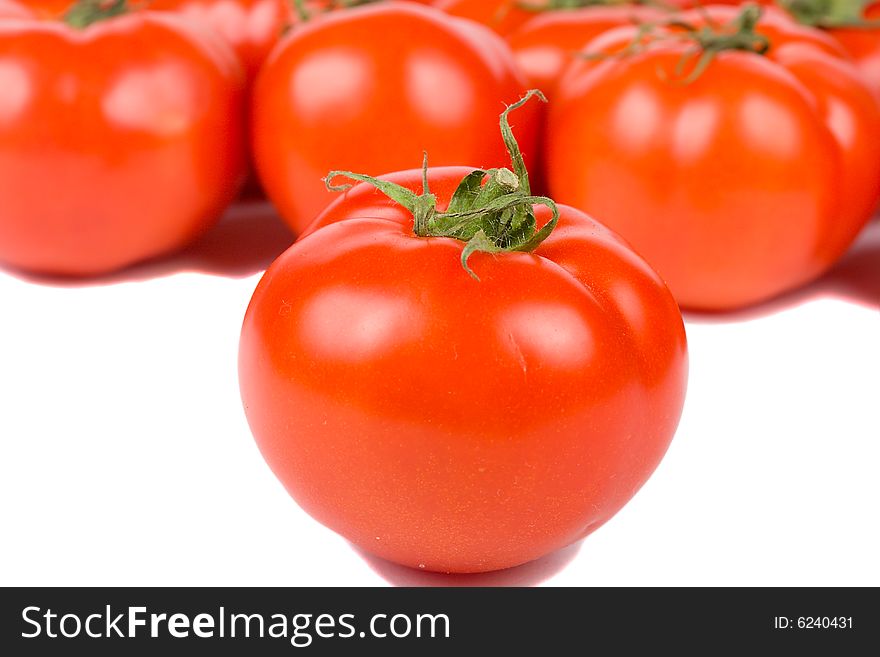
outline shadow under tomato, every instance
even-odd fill
[[[6,270],[9,274],[32,283],[59,287],[99,286],[153,279],[188,272],[233,278],[245,278],[263,271],[294,242],[294,235],[280,218],[272,205],[265,200],[239,201],[227,211],[219,222],[187,247],[169,255],[132,266],[120,271],[96,277],[72,277],[50,276],[10,270]]]
[[[808,285],[752,307],[731,312],[705,312],[687,311],[683,314],[688,322],[700,324],[712,324],[742,322],[749,321],[786,310],[816,299],[827,298],[838,299],[880,311],[880,221],[875,221],[870,224],[847,254],[826,274]]]
[[[547,580],[565,568],[577,556],[583,541],[579,541],[534,561],[510,569],[474,574],[446,574],[421,571],[387,561],[366,552],[355,546],[351,546],[361,556],[371,569],[392,585],[402,587],[531,587]]]

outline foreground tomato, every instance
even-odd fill
[[[321,182],[324,175],[334,165],[374,174],[405,168],[426,149],[437,165],[467,162],[488,167],[505,161],[505,148],[497,134],[497,116],[504,103],[520,96],[526,87],[505,44],[495,35],[477,24],[449,17],[433,9],[413,4],[390,2],[322,15],[297,28],[271,55],[256,83],[253,106],[253,150],[257,169],[266,192],[295,231],[299,232],[334,199]],[[534,113],[528,112],[519,118],[517,129],[528,157],[534,154]]]
[[[551,233],[554,203],[530,197],[522,166],[514,166],[517,173],[450,167],[427,170],[431,196],[420,196],[423,171],[408,171],[384,177],[387,192],[411,208],[414,213],[363,183],[335,203],[266,273],[254,294],[242,328],[239,363],[242,397],[252,431],[267,462],[299,504],[314,517],[369,552],[408,566],[442,572],[478,572],[515,566],[579,540],[607,521],[645,482],[666,451],[680,416],[686,380],[686,343],[681,317],[671,295],[657,276],[620,238],[575,209],[558,206],[558,225]],[[538,220],[503,237],[505,218]],[[456,219],[440,213],[452,203],[460,231],[438,229]],[[473,246],[499,253],[472,253],[464,270],[462,260]],[[509,251],[536,247],[533,253]]]
[[[0,261],[18,268],[55,274],[96,275],[181,247],[215,221],[237,192],[243,171],[242,82],[241,69],[226,46],[175,18],[159,14],[141,13],[103,19],[81,29],[50,21],[0,21]],[[98,4],[81,3],[85,9],[102,14]]]
[[[779,0],[779,4],[787,10],[798,20],[806,24],[824,28],[832,36],[841,43],[856,63],[859,69],[875,90],[880,93],[880,2],[872,0],[854,0],[831,2],[827,0]]]
[[[779,39],[771,43],[754,33],[757,9],[751,6],[726,30],[695,33],[702,46],[680,34],[654,40],[622,57],[574,63],[560,85],[548,122],[548,182],[554,197],[589,212],[625,236],[659,270],[682,306],[719,311],[755,303],[803,284],[827,270],[847,248],[874,211],[880,188],[880,107],[851,64],[831,53],[836,46],[820,33],[786,23],[772,25]],[[634,38],[631,29],[623,38],[607,32],[593,46],[613,52]],[[701,13],[684,18],[696,22]]]

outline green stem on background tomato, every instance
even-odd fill
[[[535,96],[546,103],[544,95],[539,90],[530,90],[521,100],[508,107],[500,116],[501,134],[511,158],[512,170],[505,168],[473,171],[461,180],[445,212],[436,211],[437,198],[428,189],[427,153],[423,160],[423,189],[420,195],[400,185],[370,176],[344,171],[331,171],[325,179],[325,183],[330,191],[345,191],[353,185],[333,185],[332,181],[339,176],[370,184],[413,214],[415,234],[420,237],[450,237],[467,243],[460,258],[463,268],[475,279],[480,280],[468,265],[469,256],[478,251],[490,253],[509,252],[532,252],[553,232],[560,215],[555,202],[547,197],[532,196],[528,173],[520,150],[509,123],[509,114],[522,106]],[[538,228],[533,205],[544,205],[552,211],[552,217],[543,227]]]
[[[322,6],[322,11],[330,11],[340,9],[352,8],[363,5],[370,4],[378,0],[329,0]],[[300,22],[304,22],[310,20],[315,13],[322,13],[309,9],[305,0],[290,0],[291,5],[296,15]]]
[[[824,28],[851,27],[876,28],[880,27],[880,21],[865,19],[865,10],[876,0],[776,0],[777,4],[789,13],[800,23],[812,26]]]
[[[759,22],[763,14],[762,8],[754,4],[747,4],[733,20],[724,25],[718,25],[710,20],[701,27],[676,19],[654,23],[643,23],[638,25],[638,31],[629,45],[621,51],[612,55],[587,53],[582,56],[588,59],[622,58],[633,55],[652,42],[674,41],[692,43],[694,47],[686,51],[681,57],[675,68],[674,73],[680,83],[686,85],[694,82],[700,77],[718,54],[725,51],[742,51],[764,56],[771,47],[770,39],[756,31]],[[698,58],[693,70],[684,77],[685,68],[694,57]],[[678,32],[658,33],[656,28],[670,28]]]
[[[97,22],[125,14],[131,10],[126,0],[80,0],[64,14],[63,21],[68,25],[76,29],[84,29]]]
[[[683,29],[686,33],[684,39],[695,43],[695,49],[684,56],[677,66],[675,72],[679,77],[683,74],[684,68],[693,56],[700,55],[696,65],[691,73],[682,81],[687,85],[700,77],[714,58],[721,52],[733,50],[763,55],[769,51],[771,44],[769,39],[755,30],[763,14],[762,8],[755,4],[746,4],[735,19],[726,25],[720,26],[709,24],[699,28],[684,22],[674,20],[664,24],[669,27]]]
[[[589,7],[603,7],[633,5],[649,6],[676,12],[678,8],[660,0],[546,0],[540,3],[533,0],[520,0],[516,6],[521,10],[538,13],[560,10],[570,10]]]

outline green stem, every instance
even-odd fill
[[[718,25],[709,19],[705,25],[699,27],[681,20],[674,19],[657,23],[645,23],[638,26],[638,31],[629,45],[620,52],[613,55],[587,53],[582,56],[587,59],[602,59],[610,57],[624,58],[642,51],[645,46],[653,42],[671,41],[689,43],[693,46],[682,55],[675,67],[674,73],[678,82],[685,85],[695,82],[706,70],[717,55],[726,51],[742,51],[764,56],[771,48],[771,42],[766,36],[756,31],[763,13],[762,7],[755,4],[745,4],[738,15],[726,25]],[[689,75],[685,75],[685,68],[697,57],[696,63]],[[657,32],[657,28],[666,28],[667,31]]]
[[[444,237],[456,239],[467,243],[461,254],[461,265],[474,278],[479,280],[468,264],[470,256],[477,251],[492,253],[507,252],[532,252],[551,234],[558,222],[559,212],[555,202],[550,198],[531,195],[529,177],[522,155],[509,123],[509,115],[535,97],[547,102],[541,91],[531,90],[521,100],[505,109],[500,118],[500,130],[511,159],[512,170],[504,168],[472,171],[461,180],[445,211],[439,213],[436,208],[437,198],[429,191],[427,154],[423,157],[422,178],[423,189],[420,195],[400,185],[366,175],[343,171],[331,171],[324,181],[330,191],[344,191],[350,188],[351,184],[333,185],[333,179],[340,177],[370,184],[413,214],[414,234],[419,237]],[[538,227],[534,212],[534,205],[546,205],[551,211],[551,219],[542,227]]]
[[[526,11],[538,13],[562,10],[570,10],[588,7],[601,7],[635,5],[650,6],[669,11],[677,11],[676,7],[660,0],[546,0],[542,1],[528,0],[522,0],[516,4],[518,8]]]
[[[317,13],[322,13],[342,9],[352,8],[376,2],[377,0],[329,0],[323,8],[319,11],[309,9],[306,5],[306,0],[290,0],[294,12],[297,18],[301,22],[307,22]]]
[[[130,9],[127,0],[80,0],[71,7],[63,17],[64,22],[71,27],[80,30],[85,29],[95,23],[128,13]]]
[[[865,11],[875,0],[776,0],[777,4],[795,18],[799,23],[822,28],[837,28],[841,27],[880,28],[880,21],[865,19]]]
[[[710,23],[698,29],[689,24],[673,20],[665,25],[669,27],[677,27],[685,30],[684,40],[693,42],[696,46],[683,56],[676,67],[675,73],[677,77],[682,78],[686,65],[696,56],[697,62],[692,72],[681,80],[683,84],[690,84],[699,78],[705,71],[717,55],[725,51],[742,51],[765,56],[771,46],[771,42],[766,36],[758,33],[757,28],[764,10],[757,4],[747,4],[742,9],[738,16],[727,25],[718,26]]]

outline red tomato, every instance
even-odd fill
[[[104,20],[78,30],[57,21],[0,21],[0,198],[0,261],[18,268],[57,274],[84,275],[106,272],[177,249],[207,228],[236,195],[243,172],[242,77],[240,68],[226,45],[174,17],[145,12]]]
[[[572,60],[581,57],[587,44],[604,32],[620,27],[636,24],[648,24],[676,20],[681,15],[659,5],[616,4],[607,6],[597,5],[575,10],[548,11],[540,14],[508,36],[508,41],[522,70],[532,86],[551,94],[560,77]],[[785,12],[768,7],[759,30],[777,43],[779,39],[809,39],[817,42],[826,50],[842,55],[844,51],[832,40],[812,30],[795,27]],[[732,20],[736,15],[738,9],[712,6],[711,14],[721,21]],[[687,20],[698,23],[703,22],[705,8],[685,15]]]
[[[154,0],[147,6],[152,10],[173,10],[191,19],[202,22],[214,29],[233,47],[243,63],[248,79],[252,80],[271,50],[280,38],[284,29],[293,19],[290,0]]]
[[[604,32],[617,27],[663,20],[670,16],[669,12],[650,5],[616,5],[587,7],[577,10],[545,12],[530,20],[508,37],[508,41],[522,70],[528,79],[530,86],[538,88],[551,95],[554,88],[563,71],[588,43]]]
[[[324,187],[322,178],[333,166],[374,174],[405,168],[426,149],[436,165],[467,163],[486,167],[506,161],[506,152],[497,131],[498,111],[521,95],[526,86],[505,43],[490,31],[472,22],[451,18],[435,10],[413,4],[389,2],[323,15],[294,30],[270,57],[257,80],[254,91],[252,141],[255,163],[265,190],[292,228],[298,233],[335,198]],[[537,113],[530,110],[517,119],[517,131],[528,158],[533,155]]]
[[[682,306],[716,311],[756,303],[807,282],[829,268],[847,248],[876,207],[880,185],[880,107],[851,64],[829,53],[824,34],[792,26],[765,56],[743,51],[719,52],[695,80],[675,79],[683,58],[695,45],[675,40],[657,41],[628,56],[573,64],[560,86],[548,122],[548,181],[553,196],[592,214],[625,236],[653,264],[668,283]],[[784,33],[789,22],[773,26]],[[695,56],[685,70],[694,71]]]
[[[238,360],[242,397],[252,431],[267,462],[299,504],[315,518],[369,552],[407,566],[441,572],[478,572],[510,567],[532,560],[586,536],[613,516],[644,483],[664,455],[681,413],[686,381],[686,339],[679,310],[663,282],[620,238],[576,209],[560,206],[557,228],[532,252],[474,253],[468,261],[479,281],[462,269],[464,242],[450,237],[420,237],[415,234],[413,214],[363,183],[335,202],[297,242],[271,266],[257,288],[244,321]],[[427,175],[440,212],[446,209],[467,167],[432,168]],[[407,171],[383,177],[417,194],[422,188],[422,171]],[[538,226],[552,220],[549,208],[534,206]]]
[[[535,17],[536,13],[522,8],[520,0],[438,0],[433,4],[437,8],[451,15],[469,19],[483,24],[502,35],[507,35],[526,22]]]

